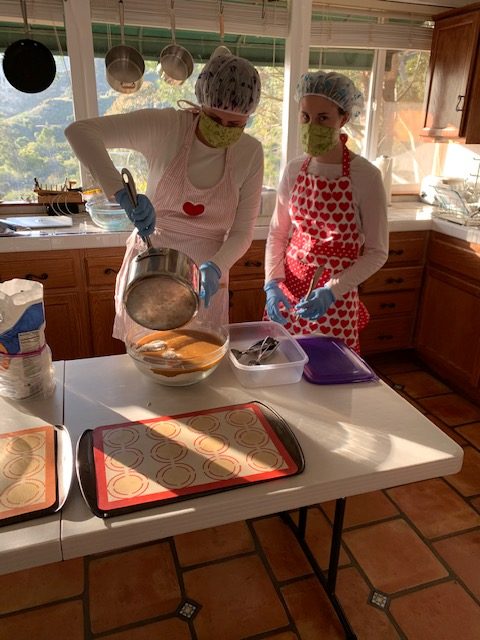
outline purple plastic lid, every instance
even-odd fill
[[[316,336],[297,338],[297,340],[310,359],[304,368],[303,376],[310,382],[316,384],[335,384],[376,381],[378,377],[362,358],[346,345],[342,340],[333,338]]]

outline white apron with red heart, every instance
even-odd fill
[[[212,187],[203,189],[195,187],[189,180],[187,171],[189,155],[198,120],[196,115],[177,154],[165,170],[157,186],[152,202],[156,212],[156,223],[155,232],[150,237],[154,246],[172,248],[188,255],[198,265],[212,258],[221,247],[235,217],[239,199],[239,190],[232,174],[231,147],[226,148],[224,172],[219,182]],[[124,311],[123,294],[128,278],[128,269],[131,262],[138,253],[146,248],[135,229],[127,240],[125,256],[116,280],[115,299],[116,314],[113,333],[114,337],[123,340],[130,327],[136,326]],[[197,318],[218,325],[228,324],[229,301],[228,296],[228,273],[224,273],[220,281],[221,287],[211,300],[207,310],[201,302]]]
[[[290,197],[289,210],[294,231],[286,251],[285,280],[280,286],[294,307],[307,292],[312,276],[318,266],[324,266],[323,274],[316,286],[321,287],[333,276],[350,267],[358,258],[361,248],[361,241],[354,208],[350,174],[350,157],[346,145],[347,135],[341,134],[343,148],[343,172],[340,178],[332,180],[306,173],[311,157],[306,158],[298,175]],[[311,321],[298,317],[292,309],[282,309],[281,313],[287,320],[285,327],[292,335],[319,334],[342,339],[350,347],[359,352],[359,331],[368,323],[369,317],[368,311],[360,301],[356,287],[337,300],[319,320]]]

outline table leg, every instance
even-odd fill
[[[336,582],[338,571],[339,558],[341,547],[341,541],[346,500],[345,498],[338,498],[336,502],[335,512],[330,552],[329,565],[326,576],[318,564],[306,540],[307,507],[301,507],[299,510],[299,518],[298,525],[294,522],[290,515],[286,511],[280,514],[284,522],[286,522],[295,535],[311,566],[315,574],[326,593],[333,607],[344,630],[346,640],[356,640],[357,638],[335,593]]]

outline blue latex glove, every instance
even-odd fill
[[[335,302],[335,297],[329,288],[323,287],[313,290],[307,298],[302,300],[295,306],[295,310],[300,317],[310,320],[315,320],[323,316],[331,305]]]
[[[280,288],[275,280],[271,280],[265,284],[264,289],[266,293],[266,300],[267,312],[270,319],[278,323],[283,324],[287,323],[287,319],[282,316],[279,309],[280,303],[283,303],[286,309],[290,309],[291,305],[287,297]]]
[[[126,212],[129,218],[134,224],[142,237],[146,237],[154,231],[155,227],[156,214],[152,204],[146,195],[141,194],[137,196],[137,205],[135,208],[130,199],[127,186],[115,193],[115,198],[117,202]]]
[[[201,287],[199,297],[204,300],[205,308],[208,308],[211,297],[219,290],[219,283],[221,276],[221,271],[217,265],[210,261],[206,262],[201,264],[199,268],[201,279]]]

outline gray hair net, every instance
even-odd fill
[[[363,106],[363,97],[350,78],[340,73],[332,72],[317,71],[315,72],[308,72],[302,75],[297,85],[295,97],[299,102],[304,96],[311,95],[319,95],[333,102],[353,118],[359,117]]]
[[[195,85],[195,92],[198,102],[203,106],[248,115],[254,112],[258,105],[260,99],[261,85],[259,74],[253,65],[245,59],[234,55],[225,55],[221,54],[213,57],[207,62],[199,75]]]

